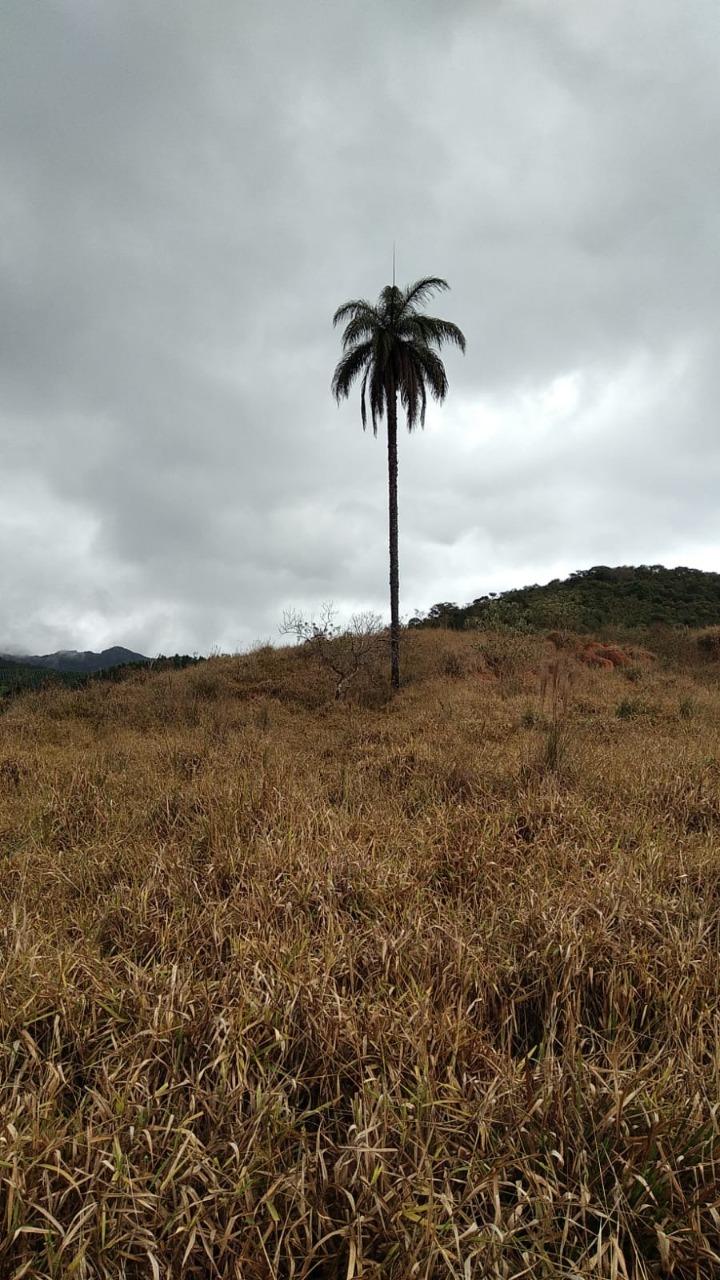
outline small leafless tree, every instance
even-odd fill
[[[319,622],[313,617],[307,618],[295,609],[284,611],[280,635],[294,635],[298,643],[309,647],[323,666],[333,673],[337,681],[335,698],[344,701],[351,683],[362,670],[367,669],[387,634],[380,617],[370,612],[357,613],[352,616],[347,627],[343,628],[336,624],[336,611],[330,602],[322,606]]]

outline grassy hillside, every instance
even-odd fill
[[[540,637],[420,631],[406,637],[407,688],[387,703],[383,677],[370,670],[348,703],[334,701],[335,682],[304,647],[209,661],[193,668],[28,695],[5,704],[0,733],[0,1277],[288,1277],[505,1278],[673,1277],[706,1280],[719,1275],[720,669],[688,638],[686,663],[589,647],[559,651]]]
[[[682,567],[668,569],[660,565],[648,566],[598,566],[574,573],[567,579],[481,597],[464,607],[449,602],[436,604],[424,618],[412,619],[415,626],[439,626],[460,629],[468,627],[505,627],[531,632],[561,627],[576,632],[592,632],[606,628],[645,629],[658,625],[697,628],[720,624],[720,574]]]

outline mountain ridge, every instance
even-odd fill
[[[88,674],[131,663],[149,663],[153,659],[120,646],[113,646],[100,652],[90,651],[62,650],[43,655],[28,655],[0,653],[0,659],[3,663],[9,662],[26,667],[43,668],[54,671]]]

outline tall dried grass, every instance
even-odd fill
[[[477,638],[433,632],[409,638],[407,689],[387,705],[370,675],[351,703],[336,704],[333,683],[300,650],[269,651],[75,693],[50,692],[17,700],[0,719],[0,1276],[9,1278],[272,1277],[646,1278],[708,1279],[720,1274],[719,1132],[720,1068],[720,693],[677,667],[642,673],[647,715],[622,720],[614,712],[628,685],[621,671],[557,665],[544,642],[528,642],[524,667],[504,670],[499,638],[486,640],[497,669],[478,659]],[[549,742],[559,725],[562,758]]]

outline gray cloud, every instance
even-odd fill
[[[594,562],[716,563],[715,499],[720,463],[714,420],[718,374],[719,19],[706,0],[579,6],[569,0],[497,0],[489,4],[371,3],[169,3],[5,0],[0,58],[0,550],[4,567],[0,641],[40,648],[124,643],[147,651],[241,646],[276,634],[285,606],[386,609],[385,445],[361,432],[357,403],[334,406],[328,388],[340,343],[330,323],[335,306],[352,295],[375,297],[388,278],[395,239],[401,280],[438,272],[453,285],[437,306],[467,332],[468,356],[449,355],[450,399],[401,450],[401,580],[404,611],[546,577]]]

